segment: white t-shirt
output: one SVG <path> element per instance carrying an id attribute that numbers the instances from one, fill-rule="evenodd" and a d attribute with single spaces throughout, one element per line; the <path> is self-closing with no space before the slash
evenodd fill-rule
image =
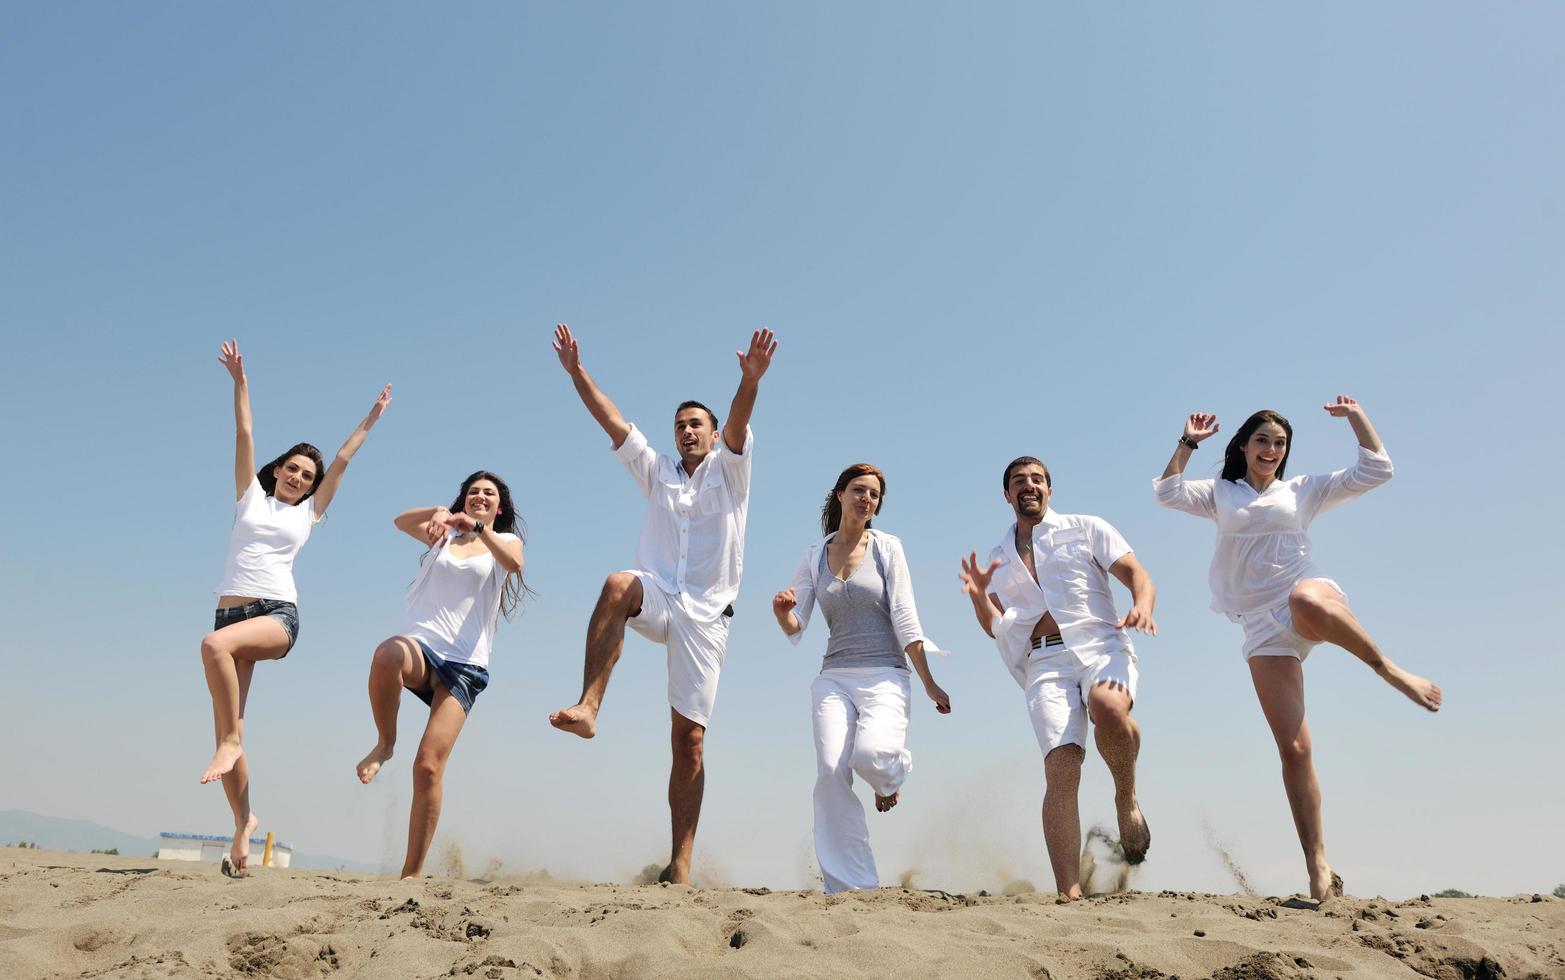
<path id="1" fill-rule="evenodd" d="M 292 573 L 294 559 L 316 524 L 323 519 L 316 514 L 314 496 L 299 504 L 288 504 L 266 494 L 256 479 L 252 480 L 236 504 L 235 516 L 223 578 L 216 591 L 218 595 L 297 602 L 297 592 Z"/>
<path id="2" fill-rule="evenodd" d="M 423 642 L 442 659 L 484 667 L 488 665 L 507 573 L 487 548 L 472 557 L 460 558 L 451 555 L 449 545 L 456 532 L 452 531 L 425 559 L 406 596 L 406 623 L 403 633 Z M 518 540 L 515 534 L 497 533 L 500 539 Z"/>
<path id="3" fill-rule="evenodd" d="M 1325 577 L 1312 560 L 1307 530 L 1316 516 L 1392 479 L 1394 468 L 1384 449 L 1377 453 L 1359 445 L 1354 466 L 1323 475 L 1308 475 L 1275 481 L 1258 493 L 1246 480 L 1184 480 L 1181 473 L 1152 481 L 1159 504 L 1216 521 L 1218 541 L 1210 569 L 1213 610 L 1234 616 L 1286 605 L 1293 586 L 1303 579 Z"/>
<path id="4" fill-rule="evenodd" d="M 719 435 L 716 449 L 702 460 L 694 474 L 688 475 L 677 458 L 657 453 L 635 426 L 615 453 L 636 481 L 649 504 L 637 548 L 637 567 L 651 576 L 662 591 L 671 596 L 687 616 L 704 621 L 715 621 L 738 595 L 743 563 L 743 549 L 753 453 L 753 432 L 747 427 L 742 453 L 731 452 Z"/>

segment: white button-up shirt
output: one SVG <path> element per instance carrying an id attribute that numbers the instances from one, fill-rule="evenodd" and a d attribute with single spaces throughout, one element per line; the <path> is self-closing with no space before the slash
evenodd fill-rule
<path id="1" fill-rule="evenodd" d="M 653 451 L 644 435 L 634 425 L 624 441 L 614 452 L 626 467 L 649 503 L 638 543 L 635 563 L 692 618 L 705 621 L 716 620 L 737 597 L 741 578 L 754 435 L 747 426 L 742 453 L 730 452 L 719 433 L 716 447 L 688 477 L 679 459 Z"/>
<path id="2" fill-rule="evenodd" d="M 1048 511 L 1032 532 L 1033 552 L 1038 578 L 1035 582 L 1015 549 L 1016 524 L 990 555 L 990 560 L 1002 560 L 991 585 L 1007 609 L 1008 629 L 1019 634 L 1024 627 L 1028 636 L 1043 612 L 1052 612 L 1066 647 L 1082 661 L 1093 654 L 1103 640 L 1114 638 L 1134 652 L 1124 631 L 1116 626 L 1119 620 L 1110 586 L 1108 568 L 1133 549 L 1111 524 L 1095 516 L 1063 514 Z"/>
<path id="3" fill-rule="evenodd" d="M 1274 481 L 1259 493 L 1245 480 L 1184 480 L 1181 473 L 1152 481 L 1158 504 L 1215 520 L 1218 540 L 1210 571 L 1213 609 L 1234 616 L 1274 608 L 1287 602 L 1293 585 L 1305 579 L 1324 577 L 1310 557 L 1310 544 L 1306 530 L 1317 515 L 1390 480 L 1394 472 L 1388 454 L 1359 447 L 1355 466 L 1323 475 L 1310 475 Z"/>

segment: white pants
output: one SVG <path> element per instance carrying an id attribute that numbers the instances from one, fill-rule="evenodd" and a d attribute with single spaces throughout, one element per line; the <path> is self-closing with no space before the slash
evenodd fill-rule
<path id="1" fill-rule="evenodd" d="M 643 571 L 630 570 L 640 580 L 643 596 L 641 612 L 627 620 L 627 626 L 653 642 L 665 645 L 668 675 L 667 696 L 669 705 L 682 716 L 704 727 L 709 725 L 716 699 L 721 668 L 725 658 L 729 619 L 723 615 L 712 621 L 695 621 Z"/>
<path id="2" fill-rule="evenodd" d="M 911 768 L 911 755 L 905 746 L 911 691 L 909 672 L 899 667 L 824 669 L 811 685 L 818 776 L 814 791 L 814 842 L 827 893 L 879 886 L 878 874 L 869 842 L 864 807 L 852 787 L 855 772 L 881 797 L 897 793 Z"/>

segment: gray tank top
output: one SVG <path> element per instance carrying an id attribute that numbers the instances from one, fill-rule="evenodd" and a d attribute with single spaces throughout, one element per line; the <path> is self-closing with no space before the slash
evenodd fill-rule
<path id="1" fill-rule="evenodd" d="M 900 649 L 889 613 L 889 599 L 878 551 L 871 542 L 864 558 L 846 582 L 835 577 L 829 568 L 826 546 L 821 547 L 817 574 L 816 601 L 828 622 L 829 637 L 821 668 L 908 667 L 905 653 Z"/>

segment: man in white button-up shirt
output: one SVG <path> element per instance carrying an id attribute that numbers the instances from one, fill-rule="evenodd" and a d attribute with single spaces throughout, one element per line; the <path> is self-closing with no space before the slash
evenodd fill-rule
<path id="1" fill-rule="evenodd" d="M 755 331 L 747 351 L 738 352 L 742 380 L 720 433 L 714 413 L 698 402 L 686 401 L 677 408 L 673 428 L 679 458 L 658 454 L 581 367 L 578 343 L 564 324 L 556 328 L 554 348 L 585 406 L 611 439 L 614 453 L 628 469 L 649 504 L 633 569 L 608 576 L 588 625 L 583 688 L 579 703 L 549 715 L 552 726 L 591 739 L 608 680 L 622 649 L 626 625 L 666 648 L 673 756 L 669 793 L 673 832 L 672 858 L 661 879 L 687 884 L 704 787 L 703 738 L 714 705 L 732 610 L 741 579 L 753 442 L 749 424 L 761 380 L 778 346 L 770 330 Z"/>
<path id="2" fill-rule="evenodd" d="M 1140 730 L 1131 715 L 1139 675 L 1128 629 L 1154 633 L 1155 586 L 1120 533 L 1100 517 L 1051 513 L 1052 479 L 1042 461 L 1024 455 L 1007 466 L 1002 480 L 1006 498 L 1017 519 L 981 567 L 975 553 L 963 562 L 963 578 L 981 626 L 996 639 L 1003 661 L 1026 695 L 1029 714 L 1045 758 L 1046 792 L 1043 808 L 1045 838 L 1059 893 L 1070 898 L 1079 898 L 1080 826 L 1077 799 L 1089 715 L 1098 748 L 1113 777 L 1121 845 L 1129 863 L 1141 863 L 1150 845 L 1150 832 L 1135 795 L 1135 763 L 1140 743 Z M 1131 591 L 1133 607 L 1124 618 L 1116 613 L 1108 575 L 1112 575 Z"/>

